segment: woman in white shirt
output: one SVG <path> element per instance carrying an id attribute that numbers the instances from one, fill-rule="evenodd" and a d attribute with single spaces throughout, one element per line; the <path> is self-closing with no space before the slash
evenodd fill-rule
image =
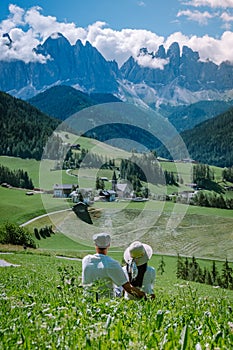
<path id="1" fill-rule="evenodd" d="M 147 264 L 153 254 L 153 250 L 149 245 L 142 243 L 138 241 L 135 241 L 125 250 L 124 255 L 124 259 L 127 265 L 123 267 L 124 272 L 129 281 L 131 285 L 138 288 L 147 294 L 148 297 L 153 298 L 155 297 L 154 293 L 155 273 L 155 269 Z M 133 296 L 126 292 L 125 291 L 124 296 L 127 299 L 134 299 L 132 300 L 138 299 Z"/>

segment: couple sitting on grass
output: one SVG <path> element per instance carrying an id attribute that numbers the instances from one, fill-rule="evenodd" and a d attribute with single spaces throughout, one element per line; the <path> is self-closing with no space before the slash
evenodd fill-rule
<path id="1" fill-rule="evenodd" d="M 105 233 L 100 233 L 93 236 L 93 240 L 95 245 L 96 253 L 97 254 L 85 256 L 82 261 L 82 283 L 86 291 L 94 286 L 98 286 L 98 295 L 101 295 L 101 290 L 103 295 L 111 297 L 116 296 L 124 296 L 124 298 L 129 299 L 154 298 L 154 293 L 153 291 L 155 279 L 155 269 L 147 264 L 153 253 L 152 248 L 148 245 L 135 240 L 124 252 L 124 258 L 126 265 L 122 268 L 118 261 L 113 259 L 107 255 L 111 240 L 110 234 Z"/>

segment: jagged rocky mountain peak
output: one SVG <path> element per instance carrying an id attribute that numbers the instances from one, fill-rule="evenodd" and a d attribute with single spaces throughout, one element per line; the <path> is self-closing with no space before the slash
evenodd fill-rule
<path id="1" fill-rule="evenodd" d="M 184 58 L 189 59 L 193 61 L 198 61 L 200 58 L 199 53 L 197 51 L 193 51 L 192 49 L 187 46 L 183 46 L 182 53 L 182 57 L 186 57 Z"/>
<path id="2" fill-rule="evenodd" d="M 173 42 L 170 46 L 167 51 L 167 56 L 170 57 L 180 57 L 180 47 L 178 43 L 177 42 Z"/>
<path id="3" fill-rule="evenodd" d="M 151 105 L 193 103 L 204 99 L 213 100 L 226 100 L 233 99 L 233 64 L 225 61 L 219 65 L 207 60 L 205 62 L 200 60 L 199 53 L 186 46 L 181 47 L 177 42 L 173 42 L 167 49 L 161 44 L 155 52 L 143 46 L 138 53 L 138 57 L 129 57 L 121 67 L 114 61 L 107 61 L 101 53 L 89 41 L 83 42 L 78 39 L 73 46 L 63 34 L 59 33 L 54 33 L 34 49 L 35 53 L 41 55 L 41 61 L 26 63 L 20 60 L 0 61 L 0 70 L 1 76 L 0 89 L 22 99 L 31 97 L 55 85 L 64 84 L 69 85 L 86 92 L 112 93 L 122 95 L 122 90 L 129 92 L 132 88 L 132 95 L 137 92 L 138 98 Z M 125 89 L 121 88 L 125 85 Z"/>
<path id="4" fill-rule="evenodd" d="M 166 57 L 166 53 L 165 49 L 163 45 L 160 45 L 157 52 L 156 51 L 155 57 L 158 58 L 165 59 Z"/>

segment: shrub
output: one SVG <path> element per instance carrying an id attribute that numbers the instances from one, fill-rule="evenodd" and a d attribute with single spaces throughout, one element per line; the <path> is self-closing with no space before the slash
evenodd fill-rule
<path id="1" fill-rule="evenodd" d="M 0 229 L 0 243 L 5 244 L 9 244 L 26 246 L 27 247 L 36 248 L 36 245 L 31 235 L 28 231 L 28 230 L 15 224 L 11 223 L 5 223 Z"/>

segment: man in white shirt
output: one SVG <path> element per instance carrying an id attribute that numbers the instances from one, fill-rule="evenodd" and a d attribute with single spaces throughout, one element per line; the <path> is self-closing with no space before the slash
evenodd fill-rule
<path id="1" fill-rule="evenodd" d="M 133 286 L 129 282 L 119 262 L 113 259 L 107 255 L 111 240 L 110 234 L 105 233 L 100 233 L 93 236 L 93 240 L 95 244 L 96 254 L 90 255 L 85 256 L 82 261 L 82 284 L 88 291 L 88 287 L 93 288 L 93 285 L 96 285 L 98 289 L 98 296 L 102 295 L 110 297 L 115 296 L 114 290 L 116 286 L 121 286 L 128 293 L 134 296 L 139 299 L 146 296 L 144 292 Z"/>

